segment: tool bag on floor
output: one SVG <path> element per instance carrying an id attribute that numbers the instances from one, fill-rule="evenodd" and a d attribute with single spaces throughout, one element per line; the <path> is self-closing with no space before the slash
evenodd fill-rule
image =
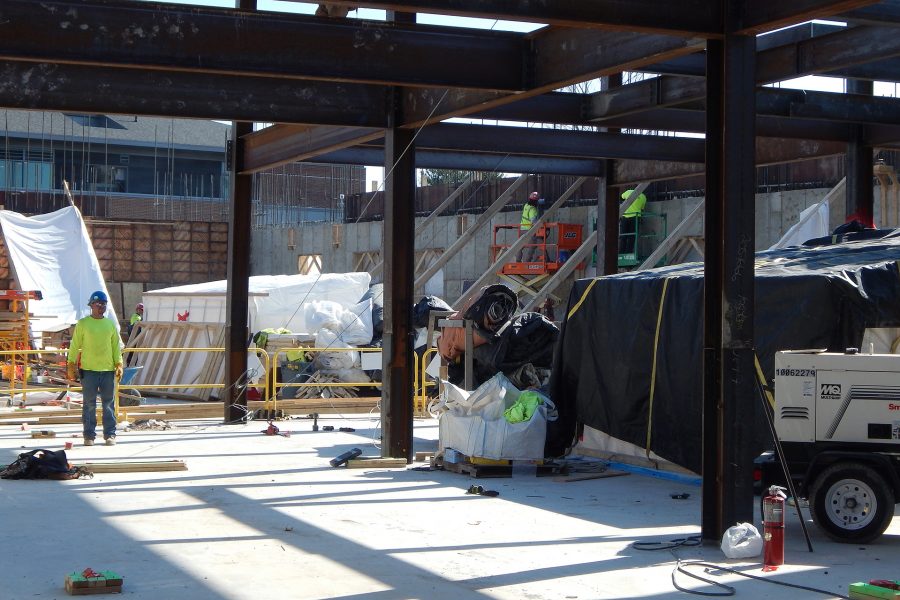
<path id="1" fill-rule="evenodd" d="M 52 479 L 59 480 L 74 479 L 83 476 L 92 476 L 84 467 L 73 467 L 69 464 L 64 450 L 52 451 L 41 449 L 36 449 L 28 452 L 21 453 L 15 461 L 0 471 L 0 478 L 7 479 Z"/>

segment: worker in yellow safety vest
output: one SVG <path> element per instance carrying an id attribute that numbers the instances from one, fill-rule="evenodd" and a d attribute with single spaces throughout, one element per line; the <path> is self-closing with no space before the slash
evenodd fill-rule
<path id="1" fill-rule="evenodd" d="M 536 237 L 527 233 L 532 229 L 534 223 L 538 218 L 538 210 L 537 206 L 539 198 L 538 192 L 532 191 L 523 207 L 519 229 L 519 237 L 529 235 L 529 240 L 525 243 L 529 244 L 519 250 L 517 262 L 532 262 L 537 252 L 537 248 L 533 245 L 537 242 Z"/>
<path id="2" fill-rule="evenodd" d="M 645 195 L 641 193 L 626 208 L 619 223 L 619 254 L 630 254 L 636 252 L 637 219 L 641 217 L 643 210 L 646 205 L 647 199 Z M 635 191 L 634 189 L 629 189 L 622 193 L 621 197 L 623 201 L 627 202 Z"/>

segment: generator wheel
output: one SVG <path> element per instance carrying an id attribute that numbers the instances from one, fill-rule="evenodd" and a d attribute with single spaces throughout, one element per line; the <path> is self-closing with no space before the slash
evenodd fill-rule
<path id="1" fill-rule="evenodd" d="M 877 471 L 868 465 L 854 462 L 842 462 L 830 466 L 821 472 L 812 485 L 811 504 L 813 518 L 828 536 L 838 542 L 853 543 L 867 543 L 879 537 L 886 529 L 893 518 L 895 501 L 892 489 Z"/>

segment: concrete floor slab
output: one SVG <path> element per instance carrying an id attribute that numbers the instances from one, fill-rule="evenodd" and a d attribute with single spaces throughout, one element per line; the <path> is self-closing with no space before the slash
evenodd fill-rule
<path id="1" fill-rule="evenodd" d="M 879 578 L 900 579 L 900 518 L 878 542 L 863 546 L 832 543 L 810 523 L 815 553 L 807 552 L 797 517 L 791 512 L 787 525 L 786 565 L 771 573 L 762 573 L 758 560 L 728 561 L 717 546 L 682 547 L 672 550 L 644 551 L 633 548 L 634 541 L 666 541 L 699 533 L 700 489 L 637 475 L 566 483 L 529 475 L 503 479 L 477 479 L 442 471 L 331 468 L 327 461 L 354 446 L 373 457 L 380 453 L 372 444 L 378 433 L 372 417 L 319 419 L 319 424 L 355 427 L 356 433 L 310 431 L 310 421 L 287 421 L 277 424 L 292 437 L 262 436 L 263 422 L 229 426 L 210 421 L 180 421 L 173 430 L 122 432 L 115 447 L 81 447 L 78 425 L 54 426 L 58 437 L 41 441 L 12 426 L 0 426 L 0 462 L 12 462 L 20 451 L 41 447 L 60 449 L 67 440 L 77 443 L 68 454 L 71 461 L 185 460 L 189 471 L 107 474 L 71 481 L 0 481 L 0 561 L 4 575 L 0 599 L 68 598 L 63 588 L 64 574 L 88 568 L 116 571 L 125 577 L 123 596 L 136 599 L 223 600 L 298 599 L 475 599 L 532 600 L 687 597 L 672 586 L 672 574 L 677 560 L 705 560 L 767 579 L 760 582 L 724 572 L 706 576 L 735 587 L 738 598 L 840 598 L 851 582 Z M 416 450 L 433 450 L 437 436 L 437 421 L 416 421 Z M 464 493 L 473 482 L 501 493 L 496 499 Z M 830 596 L 772 584 L 793 583 L 827 590 Z M 680 574 L 678 584 L 694 589 L 716 591 Z M 690 492 L 687 500 L 671 499 L 672 492 Z"/>

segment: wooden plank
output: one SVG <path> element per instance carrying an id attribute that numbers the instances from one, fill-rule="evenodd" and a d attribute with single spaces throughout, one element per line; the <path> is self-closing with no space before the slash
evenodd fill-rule
<path id="1" fill-rule="evenodd" d="M 181 471 L 187 470 L 187 466 L 185 462 L 180 460 L 170 460 L 168 461 L 118 462 L 93 463 L 89 462 L 73 464 L 73 466 L 86 468 L 94 473 L 111 473 L 144 472 Z"/>
<path id="2" fill-rule="evenodd" d="M 386 458 L 361 457 L 347 461 L 347 468 L 351 469 L 364 468 L 405 468 L 407 464 L 407 460 L 402 458 Z"/>
<path id="3" fill-rule="evenodd" d="M 603 471 L 605 472 L 589 473 L 574 473 L 566 476 L 554 477 L 552 481 L 565 483 L 572 482 L 590 480 L 628 475 L 629 473 L 622 471 Z"/>

